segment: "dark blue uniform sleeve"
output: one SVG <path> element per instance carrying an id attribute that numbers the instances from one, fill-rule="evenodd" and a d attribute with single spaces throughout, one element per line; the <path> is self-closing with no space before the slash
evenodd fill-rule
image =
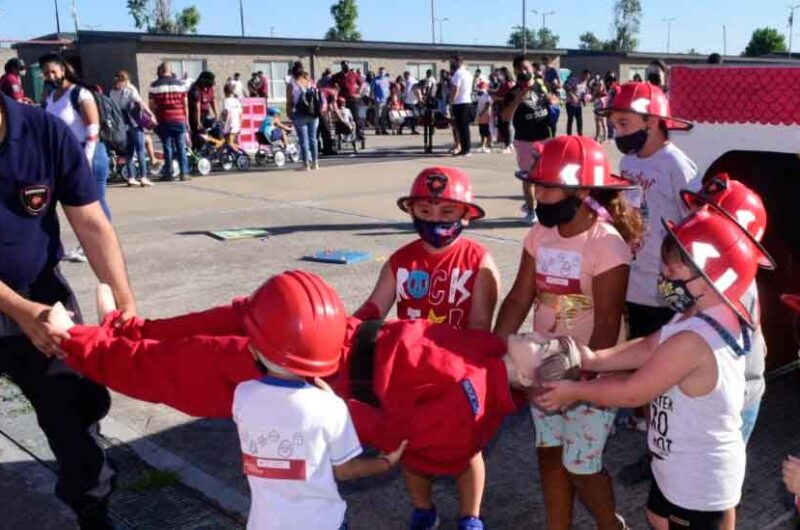
<path id="1" fill-rule="evenodd" d="M 58 201 L 67 206 L 84 206 L 99 200 L 99 191 L 83 149 L 66 125 L 57 118 L 53 117 L 52 121 L 54 139 L 53 144 L 57 149 L 56 158 L 56 187 Z M 106 148 L 102 143 L 98 143 L 97 150 Z"/>

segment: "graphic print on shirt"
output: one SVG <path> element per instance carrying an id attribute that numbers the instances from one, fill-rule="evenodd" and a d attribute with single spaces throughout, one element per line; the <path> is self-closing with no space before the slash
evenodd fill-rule
<path id="1" fill-rule="evenodd" d="M 582 259 L 581 252 L 571 251 L 555 248 L 541 247 L 536 252 L 536 281 L 537 291 L 555 294 L 581 294 L 580 281 Z"/>
<path id="2" fill-rule="evenodd" d="M 639 209 L 644 223 L 647 224 L 649 212 L 647 201 L 647 197 L 648 193 L 656 181 L 656 178 L 646 178 L 643 172 L 633 173 L 624 169 L 621 173 L 622 177 L 638 185 L 639 188 L 631 190 L 626 190 L 623 192 L 631 205 L 635 208 Z"/>
<path id="3" fill-rule="evenodd" d="M 420 269 L 414 269 L 410 270 L 404 267 L 398 267 L 396 274 L 396 297 L 398 301 L 398 317 L 402 319 L 406 318 L 410 319 L 425 318 L 434 323 L 442 323 L 446 322 L 457 327 L 462 326 L 465 313 L 466 303 L 472 296 L 468 283 L 475 273 L 472 269 L 461 270 L 457 267 L 450 269 L 436 269 L 431 274 L 428 270 Z M 425 308 L 429 308 L 427 314 L 422 313 Z M 405 310 L 405 314 L 401 314 L 401 310 Z"/>
<path id="4" fill-rule="evenodd" d="M 307 464 L 307 448 L 303 433 L 294 429 L 290 429 L 279 427 L 255 428 L 239 424 L 244 473 L 249 476 L 260 478 L 282 480 L 298 480 L 305 481 L 308 475 Z"/>
<path id="5" fill-rule="evenodd" d="M 648 432 L 650 450 L 655 458 L 662 459 L 669 457 L 672 451 L 672 441 L 669 435 L 669 428 L 670 418 L 673 411 L 673 401 L 667 394 L 663 394 L 651 402 L 650 421 Z"/>
<path id="6" fill-rule="evenodd" d="M 536 274 L 537 304 L 549 306 L 555 314 L 552 326 L 547 330 L 554 333 L 560 325 L 568 329 L 573 327 L 577 319 L 582 312 L 592 310 L 593 306 L 591 299 L 581 291 L 582 254 L 578 251 L 542 246 L 536 252 Z"/>

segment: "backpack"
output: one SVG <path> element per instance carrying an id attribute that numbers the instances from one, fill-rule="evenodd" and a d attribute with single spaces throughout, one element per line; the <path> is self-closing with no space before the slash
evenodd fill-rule
<path id="1" fill-rule="evenodd" d="M 99 113 L 100 126 L 99 139 L 110 149 L 117 152 L 125 152 L 127 145 L 127 126 L 124 114 L 117 104 L 107 96 L 89 87 L 76 85 L 76 88 L 71 91 L 70 96 L 71 103 L 76 112 L 80 115 L 80 106 L 78 101 L 80 93 L 80 89 L 86 89 L 93 97 Z"/>
<path id="2" fill-rule="evenodd" d="M 310 86 L 303 90 L 301 88 L 301 94 L 295 107 L 295 114 L 299 116 L 317 118 L 321 116 L 321 99 L 319 90 L 316 87 Z"/>

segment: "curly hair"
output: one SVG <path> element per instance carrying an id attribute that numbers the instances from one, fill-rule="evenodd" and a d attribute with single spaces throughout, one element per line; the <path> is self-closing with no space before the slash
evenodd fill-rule
<path id="1" fill-rule="evenodd" d="M 644 221 L 638 209 L 632 207 L 627 200 L 622 192 L 617 190 L 592 190 L 589 195 L 607 209 L 612 218 L 612 223 L 625 241 L 632 247 L 638 246 L 642 242 L 646 228 Z"/>

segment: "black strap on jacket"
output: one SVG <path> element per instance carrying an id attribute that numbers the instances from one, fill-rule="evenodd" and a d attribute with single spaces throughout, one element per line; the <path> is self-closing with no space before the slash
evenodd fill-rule
<path id="1" fill-rule="evenodd" d="M 354 399 L 376 407 L 380 406 L 380 401 L 374 391 L 373 386 L 373 381 L 375 362 L 375 348 L 378 333 L 384 323 L 382 319 L 368 320 L 361 323 L 355 333 L 355 342 L 349 363 L 351 394 Z"/>

